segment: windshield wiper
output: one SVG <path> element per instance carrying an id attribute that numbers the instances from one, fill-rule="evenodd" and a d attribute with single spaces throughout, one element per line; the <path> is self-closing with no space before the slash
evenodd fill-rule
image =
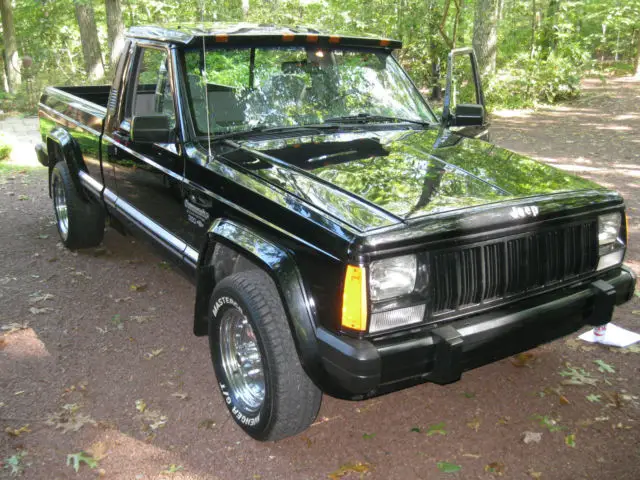
<path id="1" fill-rule="evenodd" d="M 410 123 L 425 126 L 429 126 L 432 124 L 426 121 L 396 117 L 392 116 L 378 115 L 366 113 L 359 113 L 361 114 L 335 117 L 331 117 L 324 120 L 325 123 L 360 123 L 381 122 Z"/>
<path id="2" fill-rule="evenodd" d="M 312 124 L 314 125 L 299 125 L 287 126 L 271 127 L 259 126 L 244 130 L 240 130 L 221 134 L 212 136 L 211 141 L 213 142 L 230 139 L 239 138 L 260 134 L 268 134 L 286 132 L 296 133 L 321 132 L 328 130 L 340 130 L 341 126 L 337 125 Z"/>

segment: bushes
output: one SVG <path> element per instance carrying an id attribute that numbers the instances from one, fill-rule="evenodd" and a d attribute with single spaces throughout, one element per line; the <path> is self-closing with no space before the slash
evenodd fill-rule
<path id="1" fill-rule="evenodd" d="M 524 54 L 518 56 L 504 67 L 498 70 L 497 74 L 486 82 L 486 95 L 488 103 L 491 107 L 515 108 L 530 107 L 538 103 L 552 103 L 577 97 L 580 93 L 580 83 L 584 70 L 584 65 L 567 58 L 551 54 L 546 60 L 530 59 L 528 55 Z"/>
<path id="2" fill-rule="evenodd" d="M 1 161 L 9 159 L 12 150 L 11 146 L 4 144 L 0 143 L 0 161 Z"/>

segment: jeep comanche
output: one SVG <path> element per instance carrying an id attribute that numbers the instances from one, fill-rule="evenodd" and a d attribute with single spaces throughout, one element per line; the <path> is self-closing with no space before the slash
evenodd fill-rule
<path id="1" fill-rule="evenodd" d="M 436 115 L 391 53 L 402 43 L 384 38 L 327 35 L 314 30 L 251 25 L 203 24 L 131 28 L 111 86 L 46 87 L 38 106 L 42 142 L 36 149 L 40 162 L 49 169 L 49 187 L 61 240 L 70 250 L 95 246 L 103 239 L 106 218 L 115 229 L 141 235 L 172 258 L 195 283 L 194 334 L 208 335 L 213 365 L 223 398 L 237 424 L 256 440 L 275 440 L 300 433 L 315 420 L 323 392 L 340 398 L 363 399 L 424 382 L 456 382 L 465 371 L 532 348 L 582 328 L 609 323 L 615 306 L 627 302 L 635 289 L 635 275 L 622 264 L 628 239 L 623 197 L 592 182 L 486 142 L 488 125 L 474 54 L 468 49 L 450 53 L 443 115 Z M 467 58 L 473 75 L 474 103 L 457 102 L 452 63 Z"/>

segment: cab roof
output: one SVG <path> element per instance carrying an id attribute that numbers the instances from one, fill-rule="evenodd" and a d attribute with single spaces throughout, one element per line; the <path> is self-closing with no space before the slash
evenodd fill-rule
<path id="1" fill-rule="evenodd" d="M 184 23 L 159 26 L 154 25 L 131 27 L 127 33 L 127 37 L 186 45 L 195 45 L 201 43 L 204 36 L 205 43 L 219 45 L 260 46 L 265 45 L 276 46 L 299 45 L 308 45 L 357 47 L 382 48 L 390 50 L 403 47 L 401 41 L 367 35 L 356 36 L 327 34 L 309 27 L 288 27 L 272 25 L 243 23 Z"/>

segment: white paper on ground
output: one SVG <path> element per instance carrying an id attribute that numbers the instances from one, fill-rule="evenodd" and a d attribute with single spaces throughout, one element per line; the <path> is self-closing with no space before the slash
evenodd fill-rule
<path id="1" fill-rule="evenodd" d="M 640 334 L 635 333 L 617 326 L 608 322 L 605 334 L 601 336 L 596 336 L 593 329 L 580 335 L 579 338 L 590 343 L 598 343 L 606 345 L 624 348 L 637 342 L 640 341 Z"/>

